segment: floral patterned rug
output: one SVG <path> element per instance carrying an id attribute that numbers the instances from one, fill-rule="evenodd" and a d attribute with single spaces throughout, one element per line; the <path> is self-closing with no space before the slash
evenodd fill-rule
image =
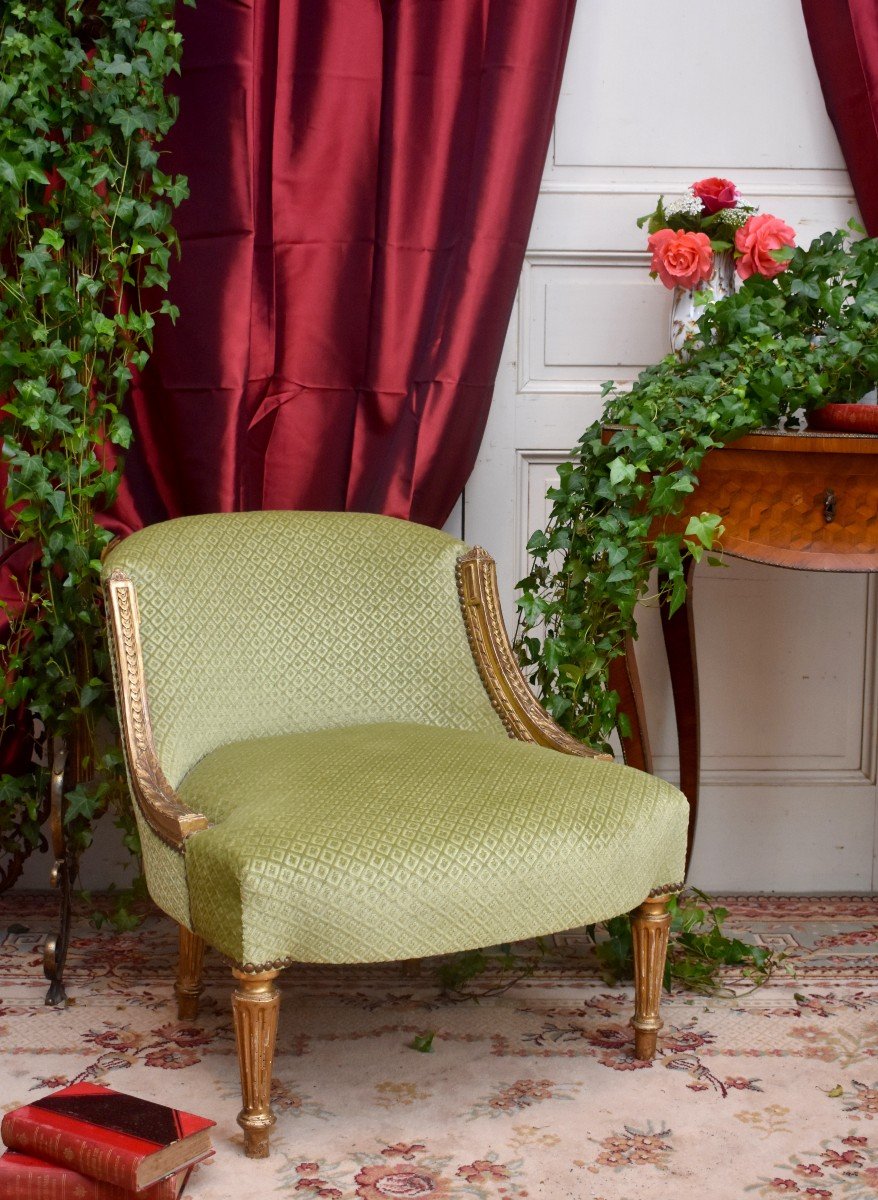
<path id="1" fill-rule="evenodd" d="M 136 932 L 116 936 L 77 921 L 67 975 L 71 1004 L 65 1009 L 45 1009 L 40 944 L 52 924 L 52 899 L 13 893 L 3 897 L 0 919 L 0 1111 L 70 1082 L 89 1079 L 216 1118 L 215 1156 L 192 1174 L 186 1200 L 293 1197 L 297 1200 L 385 1200 L 402 1197 L 435 1200 L 728 1200 L 795 1195 L 823 1200 L 864 1200 L 878 1196 L 878 1042 L 878 905 L 875 898 L 733 898 L 729 925 L 743 935 L 785 951 L 795 976 L 780 973 L 770 985 L 735 999 L 707 999 L 682 993 L 665 999 L 659 1057 L 650 1065 L 631 1058 L 631 989 L 600 983 L 581 932 L 558 936 L 529 979 L 479 1004 L 451 1002 L 437 994 L 434 962 L 362 968 L 306 968 L 285 974 L 274 1089 L 277 1124 L 269 1161 L 244 1160 L 234 1116 L 240 1106 L 226 970 L 218 957 L 209 960 L 201 1017 L 193 1024 L 178 1023 L 172 1001 L 174 928 L 157 914 Z M 434 1033 L 429 1054 L 410 1048 L 414 1038 Z"/>

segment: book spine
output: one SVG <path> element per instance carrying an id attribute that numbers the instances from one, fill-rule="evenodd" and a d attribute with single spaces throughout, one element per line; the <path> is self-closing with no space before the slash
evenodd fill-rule
<path id="1" fill-rule="evenodd" d="M 138 1156 L 65 1131 L 59 1131 L 31 1119 L 19 1112 L 6 1113 L 0 1128 L 3 1142 L 10 1149 L 43 1158 L 96 1180 L 112 1184 L 128 1191 L 136 1191 L 136 1171 L 139 1160 Z"/>
<path id="2" fill-rule="evenodd" d="M 73 1170 L 47 1163 L 38 1167 L 20 1164 L 10 1166 L 0 1161 L 0 1200 L 132 1200 L 132 1193 L 127 1189 L 88 1178 Z M 178 1195 L 177 1181 L 173 1177 L 136 1194 L 136 1200 L 175 1200 Z"/>
<path id="3" fill-rule="evenodd" d="M 32 1168 L 23 1168 L 13 1173 L 8 1171 L 0 1174 L 0 1200 L 131 1200 L 132 1193 L 124 1189 L 92 1180 L 72 1171 Z"/>

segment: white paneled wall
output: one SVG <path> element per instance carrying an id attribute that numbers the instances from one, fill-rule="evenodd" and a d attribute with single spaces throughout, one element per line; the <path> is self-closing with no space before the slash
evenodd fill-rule
<path id="1" fill-rule="evenodd" d="M 653 209 L 658 193 L 677 194 L 695 179 L 714 174 L 730 176 L 748 199 L 794 225 L 802 242 L 857 215 L 849 180 L 824 108 L 797 0 L 739 0 L 732 6 L 689 0 L 579 0 L 554 136 L 488 427 L 465 500 L 465 535 L 497 556 L 508 619 L 512 617 L 515 581 L 526 573 L 525 542 L 547 517 L 545 494 L 559 463 L 600 411 L 600 385 L 605 379 L 628 380 L 666 352 L 670 294 L 648 275 L 648 255 L 635 218 Z M 729 560 L 728 570 L 698 568 L 695 605 L 702 699 L 702 807 L 691 880 L 714 890 L 865 890 L 874 884 L 876 801 L 875 632 L 878 588 L 865 577 L 785 571 Z M 658 770 L 673 779 L 676 768 L 672 712 L 655 611 L 646 608 L 641 617 L 640 659 Z"/>

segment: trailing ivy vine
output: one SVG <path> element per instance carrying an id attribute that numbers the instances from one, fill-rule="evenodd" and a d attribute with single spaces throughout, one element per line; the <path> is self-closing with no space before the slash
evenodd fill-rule
<path id="1" fill-rule="evenodd" d="M 4 677 L 0 694 L 0 744 L 7 745 L 37 722 L 51 736 L 64 736 L 71 748 L 73 786 L 67 791 L 67 835 L 80 850 L 90 843 L 93 821 L 114 804 L 131 850 L 137 851 L 136 831 L 126 813 L 99 588 L 100 555 L 112 535 L 97 520 L 113 503 L 131 430 L 122 408 L 133 370 L 143 368 L 149 355 L 156 313 L 176 314 L 164 295 L 170 257 L 177 244 L 172 224 L 173 209 L 186 195 L 186 179 L 162 173 L 158 145 L 176 119 L 176 100 L 164 91 L 167 77 L 179 69 L 181 38 L 174 25 L 173 0 L 52 0 L 4 5 L 0 42 L 0 423 L 6 488 L 6 527 L 14 545 L 6 559 L 11 580 L 3 604 L 10 629 L 1 647 Z M 45 769 L 32 765 L 26 736 L 26 753 L 0 779 L 0 857 L 8 886 L 26 854 L 40 843 L 46 786 Z"/>
<path id="2" fill-rule="evenodd" d="M 670 900 L 669 909 L 671 917 L 670 936 L 663 980 L 664 987 L 714 996 L 737 997 L 764 985 L 784 962 L 786 954 L 727 936 L 723 926 L 729 914 L 728 910 L 715 904 L 705 893 L 693 888 Z M 604 922 L 605 936 L 599 936 L 595 924 L 587 928 L 605 979 L 611 984 L 634 977 L 633 937 L 629 916 L 621 915 Z"/>
<path id="3" fill-rule="evenodd" d="M 878 380 L 878 240 L 851 237 L 864 231 L 853 225 L 848 232 L 825 233 L 805 249 L 779 251 L 789 267 L 772 279 L 751 275 L 736 294 L 707 305 L 699 323 L 699 333 L 684 362 L 670 355 L 644 371 L 629 391 L 606 383 L 604 416 L 582 435 L 572 461 L 559 466 L 559 484 L 548 493 L 553 503 L 549 523 L 531 537 L 532 572 L 520 582 L 518 651 L 523 668 L 554 718 L 575 736 L 604 749 L 617 723 L 618 696 L 608 688 L 609 664 L 623 653 L 626 634 L 636 634 L 635 607 L 649 592 L 651 567 L 659 567 L 659 587 L 673 611 L 685 600 L 685 566 L 721 545 L 722 526 L 718 514 L 694 515 L 683 529 L 672 521 L 698 483 L 698 470 L 707 451 L 761 427 L 798 427 L 797 410 L 861 398 Z M 603 427 L 618 426 L 608 437 Z"/>

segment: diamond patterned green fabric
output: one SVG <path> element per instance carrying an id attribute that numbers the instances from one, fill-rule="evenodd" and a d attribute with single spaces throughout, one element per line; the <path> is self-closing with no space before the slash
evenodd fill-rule
<path id="1" fill-rule="evenodd" d="M 468 547 L 441 532 L 400 520 L 368 514 L 249 512 L 188 517 L 147 527 L 124 540 L 106 557 L 104 574 L 119 568 L 134 581 L 138 599 L 147 694 L 159 762 L 173 787 L 201 757 L 225 743 L 275 734 L 395 720 L 506 734 L 483 689 L 469 649 L 456 590 L 455 561 Z"/>
<path id="2" fill-rule="evenodd" d="M 580 758 L 479 732 L 408 723 L 384 723 L 263 738 L 225 745 L 204 758 L 182 779 L 180 797 L 217 824 L 188 840 L 186 858 L 194 930 L 235 961 L 262 965 L 280 959 L 342 963 L 424 956 L 552 932 L 626 912 L 654 889 L 683 878 L 688 807 L 682 794 L 662 780 L 614 763 Z"/>
<path id="3" fill-rule="evenodd" d="M 149 894 L 161 908 L 179 924 L 191 929 L 190 901 L 184 856 L 163 842 L 150 828 L 139 809 L 135 805 L 135 815 L 142 849 L 144 870 Z"/>
<path id="4" fill-rule="evenodd" d="M 351 962 L 421 956 L 545 933 L 625 912 L 654 889 L 682 879 L 688 807 L 680 793 L 662 781 L 618 765 L 570 756 L 510 740 L 488 700 L 470 653 L 456 590 L 455 562 L 466 546 L 432 529 L 368 514 L 260 512 L 185 518 L 143 529 L 108 554 L 104 573 L 120 569 L 136 584 L 148 702 L 159 764 L 188 807 L 207 814 L 213 826 L 188 838 L 184 855 L 175 854 L 139 819 L 150 892 L 163 909 L 240 964 L 283 960 Z"/>

